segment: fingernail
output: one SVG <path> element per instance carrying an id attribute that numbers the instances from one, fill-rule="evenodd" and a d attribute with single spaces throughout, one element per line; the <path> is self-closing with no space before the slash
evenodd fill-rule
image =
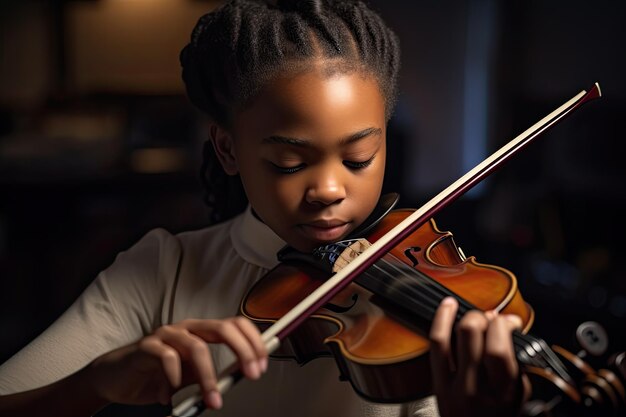
<path id="1" fill-rule="evenodd" d="M 259 378 L 261 373 L 258 363 L 256 361 L 252 361 L 247 364 L 248 372 L 250 378 L 255 379 Z"/>
<path id="2" fill-rule="evenodd" d="M 222 399 L 221 394 L 217 391 L 212 391 L 209 393 L 208 400 L 209 406 L 214 409 L 220 409 L 222 406 Z"/>
<path id="3" fill-rule="evenodd" d="M 487 310 L 489 311 L 485 311 L 485 313 L 484 313 L 488 320 L 492 320 L 496 317 L 497 313 L 496 312 L 492 310 Z"/>
<path id="4" fill-rule="evenodd" d="M 516 315 L 512 314 L 507 314 L 505 317 L 508 321 L 516 327 L 520 327 L 524 324 L 523 323 L 520 317 Z"/>
<path id="5" fill-rule="evenodd" d="M 449 297 L 445 297 L 441 302 L 441 305 L 452 305 L 456 304 L 456 300 L 452 297 L 448 296 Z"/>
<path id="6" fill-rule="evenodd" d="M 266 356 L 265 358 L 263 358 L 259 361 L 259 365 L 262 372 L 264 373 L 267 371 L 268 365 L 268 360 Z"/>

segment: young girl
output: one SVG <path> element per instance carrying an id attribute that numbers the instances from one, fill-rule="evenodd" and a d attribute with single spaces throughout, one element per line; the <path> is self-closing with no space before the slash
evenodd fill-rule
<path id="1" fill-rule="evenodd" d="M 0 368 L 0 415 L 82 416 L 93 414 L 108 403 L 141 404 L 170 403 L 172 395 L 184 385 L 199 383 L 205 404 L 219 415 L 326 416 L 385 416 L 436 415 L 438 408 L 432 398 L 408 404 L 373 404 L 358 397 L 348 383 L 340 382 L 334 360 L 315 360 L 302 367 L 290 361 L 269 361 L 255 325 L 237 315 L 242 295 L 277 262 L 276 254 L 286 243 L 303 252 L 345 237 L 367 218 L 379 199 L 385 166 L 386 126 L 396 98 L 399 52 L 397 39 L 377 15 L 360 2 L 318 1 L 280 1 L 276 4 L 250 0 L 236 0 L 201 18 L 181 56 L 183 76 L 191 100 L 209 116 L 209 201 L 219 225 L 174 236 L 163 230 L 153 230 L 103 272 L 59 320 Z M 441 305 L 432 326 L 431 361 L 439 412 L 443 416 L 514 415 L 524 392 L 511 345 L 511 333 L 520 320 L 491 313 L 470 312 L 457 324 L 455 348 L 450 344 L 457 303 L 447 298 Z M 216 389 L 216 370 L 228 363 L 233 353 L 249 381 L 240 383 L 223 399 Z M 240 178 L 249 204 L 243 213 L 228 219 L 228 178 Z"/>

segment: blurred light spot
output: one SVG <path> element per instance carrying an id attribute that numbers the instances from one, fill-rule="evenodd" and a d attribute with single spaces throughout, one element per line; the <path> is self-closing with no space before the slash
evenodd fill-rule
<path id="1" fill-rule="evenodd" d="M 72 114 L 55 113 L 46 116 L 42 123 L 42 132 L 46 137 L 56 140 L 62 140 L 68 142 L 74 142 L 78 144 L 105 140 L 109 140 L 119 137 L 123 134 L 124 122 L 122 118 L 114 114 L 92 114 L 82 113 Z"/>
<path id="2" fill-rule="evenodd" d="M 130 156 L 130 166 L 133 171 L 140 173 L 162 173 L 180 171 L 184 169 L 186 158 L 183 150 L 174 148 L 146 148 L 144 149 L 138 149 L 133 151 Z"/>
<path id="3" fill-rule="evenodd" d="M 578 270 L 566 262 L 558 261 L 538 260 L 532 264 L 532 269 L 536 280 L 543 285 L 550 286 L 554 285 L 562 287 L 565 290 L 574 291 L 578 285 Z M 562 294 L 565 296 L 571 294 Z"/>
<path id="4" fill-rule="evenodd" d="M 602 247 L 598 247 L 594 248 L 591 248 L 585 251 L 580 255 L 577 263 L 580 269 L 589 273 L 597 273 L 605 270 L 609 268 L 611 260 L 611 257 L 608 248 Z"/>

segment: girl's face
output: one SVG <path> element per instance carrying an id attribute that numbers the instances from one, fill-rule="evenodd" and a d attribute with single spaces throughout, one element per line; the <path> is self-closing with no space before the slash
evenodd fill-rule
<path id="1" fill-rule="evenodd" d="M 247 108 L 236 115 L 230 137 L 231 145 L 231 162 L 240 175 L 251 206 L 262 220 L 290 245 L 301 251 L 309 251 L 321 244 L 340 240 L 362 223 L 374 208 L 379 198 L 384 175 L 386 134 L 385 101 L 375 78 L 358 72 L 330 75 L 314 68 L 294 76 L 279 77 L 267 85 Z"/>

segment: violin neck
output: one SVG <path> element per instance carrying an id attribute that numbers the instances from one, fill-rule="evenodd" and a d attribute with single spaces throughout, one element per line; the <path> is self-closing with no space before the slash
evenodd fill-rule
<path id="1" fill-rule="evenodd" d="M 457 299 L 459 303 L 459 309 L 456 318 L 457 322 L 468 310 L 477 309 L 473 305 L 422 272 L 404 263 L 392 255 L 387 254 L 376 262 L 365 272 L 358 277 L 355 282 L 370 291 L 378 297 L 373 301 L 398 306 L 398 313 L 430 323 L 433 319 L 438 306 L 444 298 L 451 296 Z"/>
<path id="2" fill-rule="evenodd" d="M 374 294 L 372 302 L 384 305 L 385 311 L 403 324 L 418 331 L 425 328 L 429 328 L 439 304 L 446 297 L 451 296 L 457 299 L 459 306 L 455 320 L 457 323 L 468 311 L 478 309 L 473 304 L 459 296 L 422 272 L 404 263 L 392 255 L 387 254 L 354 281 Z M 518 361 L 523 365 L 544 369 L 549 369 L 555 374 L 568 383 L 573 383 L 564 365 L 544 340 L 529 334 L 523 334 L 516 330 L 513 334 L 513 341 Z"/>

